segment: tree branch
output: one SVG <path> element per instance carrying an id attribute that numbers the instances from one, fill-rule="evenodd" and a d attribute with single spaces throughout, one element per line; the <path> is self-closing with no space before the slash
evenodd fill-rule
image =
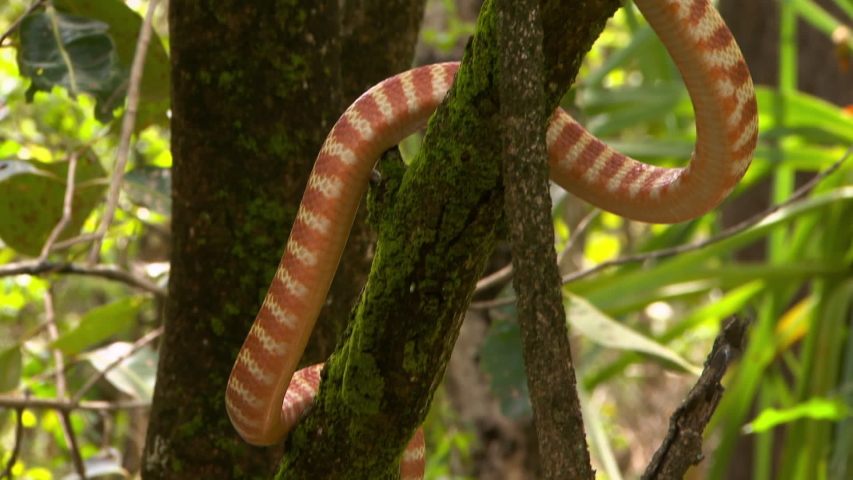
<path id="1" fill-rule="evenodd" d="M 106 265 L 98 264 L 90 266 L 72 263 L 31 260 L 8 264 L 0 266 L 0 277 L 25 274 L 32 275 L 55 274 L 68 274 L 93 276 L 121 282 L 131 286 L 153 294 L 164 299 L 167 294 L 166 290 L 159 287 L 147 279 L 135 276 L 114 265 Z"/>
<path id="2" fill-rule="evenodd" d="M 518 293 L 519 321 L 527 378 L 533 410 L 544 479 L 591 479 L 595 476 L 591 466 L 573 368 L 555 249 L 548 179 L 549 168 L 545 137 L 546 125 L 551 113 L 546 107 L 543 89 L 543 72 L 542 33 L 538 6 L 534 0 L 496 0 L 498 14 L 499 90 L 501 100 L 503 185 L 506 190 L 505 210 L 510 230 L 515 288 Z"/>
<path id="3" fill-rule="evenodd" d="M 449 96 L 433 117 L 423 147 L 377 216 L 378 248 L 370 278 L 343 343 L 328 362 L 323 383 L 312 409 L 290 436 L 280 478 L 394 478 L 397 459 L 416 427 L 422 423 L 435 389 L 439 385 L 475 285 L 502 232 L 499 226 L 504 202 L 499 161 L 501 149 L 493 137 L 500 128 L 498 117 L 496 15 L 492 1 L 485 1 L 475 34 Z M 563 2 L 542 0 L 543 11 L 559 19 L 550 19 L 551 41 L 569 42 L 549 49 L 549 33 L 546 28 L 546 110 L 552 110 L 567 89 L 585 51 L 619 3 L 612 0 L 591 0 L 581 12 Z M 352 438 L 373 439 L 368 442 L 351 442 Z M 599 8 L 603 5 L 612 6 L 609 11 Z"/>
<path id="4" fill-rule="evenodd" d="M 702 449 L 703 433 L 722 397 L 724 389 L 720 383 L 729 364 L 745 351 L 748 322 L 735 318 L 723 330 L 716 339 L 711 352 L 707 358 L 703 372 L 683 403 L 672 415 L 668 433 L 642 476 L 643 480 L 678 480 L 683 478 L 690 467 L 699 463 L 703 458 Z"/>

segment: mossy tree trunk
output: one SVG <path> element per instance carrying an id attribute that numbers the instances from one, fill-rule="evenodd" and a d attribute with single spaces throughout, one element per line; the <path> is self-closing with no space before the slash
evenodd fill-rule
<path id="1" fill-rule="evenodd" d="M 188 2 L 172 0 L 169 9 L 172 63 L 173 221 L 173 256 L 166 326 L 143 466 L 144 478 L 271 478 L 278 467 L 282 448 L 252 449 L 234 433 L 224 409 L 225 385 L 233 363 L 279 261 L 310 169 L 328 129 L 361 88 L 409 67 L 423 7 L 423 1 L 361 1 L 354 10 L 364 21 L 347 20 L 343 34 L 338 0 Z M 344 327 L 367 274 L 372 237 L 360 213 L 318 329 L 303 362 L 314 363 L 327 358 Z M 351 74 L 341 70 L 343 50 L 383 61 Z M 397 45 L 391 50 L 381 48 L 383 42 Z"/>
<path id="2" fill-rule="evenodd" d="M 170 2 L 173 75 L 173 263 L 167 321 L 143 469 L 144 478 L 269 478 L 277 468 L 281 449 L 254 449 L 238 439 L 225 415 L 223 397 L 230 368 L 279 260 L 309 169 L 327 131 L 348 102 L 366 86 L 408 67 L 424 2 L 348 2 L 342 21 L 337 1 L 298 0 L 284 4 L 259 0 L 193 3 L 177 0 Z M 329 368 L 317 403 L 286 445 L 282 478 L 394 478 L 396 458 L 423 417 L 441 379 L 474 285 L 501 232 L 503 200 L 500 177 L 497 111 L 495 17 L 491 2 L 485 3 L 476 35 L 450 99 L 435 118 L 421 154 L 404 174 L 391 172 L 399 166 L 389 162 L 384 173 L 392 186 L 375 210 L 380 241 L 369 284 Z M 541 0 L 545 39 L 545 95 L 554 108 L 574 77 L 582 57 L 619 4 L 618 0 L 589 0 L 581 11 L 570 1 Z M 318 326 L 321 334 L 303 363 L 322 361 L 345 324 L 347 313 L 361 286 L 370 237 L 360 216 L 341 268 L 344 279 L 333 284 L 331 307 Z"/>
<path id="3" fill-rule="evenodd" d="M 448 99 L 433 118 L 421 152 L 406 172 L 397 176 L 398 166 L 392 162 L 384 163 L 386 180 L 392 185 L 374 208 L 379 241 L 368 284 L 343 341 L 329 363 L 321 390 L 313 408 L 290 437 L 280 479 L 359 479 L 396 478 L 396 461 L 417 426 L 423 421 L 434 391 L 441 380 L 475 284 L 502 231 L 503 197 L 500 173 L 500 143 L 494 140 L 499 129 L 497 84 L 496 17 L 492 1 L 485 2 L 475 35 Z M 541 1 L 545 38 L 545 78 L 541 79 L 549 109 L 555 108 L 573 79 L 582 58 L 620 2 L 610 0 L 588 1 L 582 11 L 569 2 Z"/>

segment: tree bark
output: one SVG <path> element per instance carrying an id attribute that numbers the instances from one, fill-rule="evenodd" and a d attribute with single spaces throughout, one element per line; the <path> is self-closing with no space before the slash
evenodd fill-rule
<path id="1" fill-rule="evenodd" d="M 169 13 L 172 51 L 173 255 L 166 325 L 142 471 L 145 478 L 200 478 L 271 477 L 278 468 L 281 448 L 251 448 L 236 435 L 225 413 L 223 395 L 230 370 L 280 258 L 309 173 L 323 139 L 352 96 L 343 86 L 362 82 L 341 74 L 342 42 L 338 1 L 296 1 L 284 6 L 259 0 L 196 3 L 172 0 Z M 328 356 L 345 325 L 368 269 L 372 237 L 365 222 L 357 220 L 322 317 L 303 362 L 317 363 Z M 404 11 L 390 10 L 372 26 L 354 26 L 342 43 L 346 45 L 368 28 L 374 36 L 397 41 L 396 60 L 386 55 L 387 64 L 370 73 L 374 82 L 407 68 L 414 48 L 412 26 L 417 24 L 418 2 L 409 2 Z M 381 44 L 367 46 L 363 53 L 370 56 Z"/>
<path id="2" fill-rule="evenodd" d="M 495 29 L 496 16 L 492 2 L 484 3 L 475 35 L 449 97 L 432 120 L 420 154 L 402 176 L 383 175 L 400 184 L 389 192 L 375 214 L 379 243 L 368 283 L 342 345 L 331 358 L 324 374 L 324 383 L 312 408 L 291 436 L 280 479 L 334 479 L 395 478 L 397 459 L 414 431 L 423 420 L 433 394 L 441 380 L 475 284 L 500 235 L 503 204 L 499 158 L 501 146 L 494 141 L 494 132 L 499 129 Z M 545 31 L 545 77 L 547 109 L 553 110 L 573 79 L 582 57 L 619 3 L 607 0 L 587 3 L 587 9 L 576 10 L 565 2 L 547 1 L 541 2 Z"/>

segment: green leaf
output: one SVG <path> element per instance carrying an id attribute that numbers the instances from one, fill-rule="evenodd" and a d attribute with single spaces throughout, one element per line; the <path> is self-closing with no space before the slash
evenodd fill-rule
<path id="1" fill-rule="evenodd" d="M 676 353 L 659 343 L 645 336 L 634 331 L 604 314 L 583 298 L 568 293 L 567 300 L 567 319 L 572 328 L 590 340 L 606 347 L 649 354 L 671 362 L 696 375 L 701 374 L 701 369 L 689 363 Z"/>
<path id="2" fill-rule="evenodd" d="M 124 189 L 133 202 L 165 216 L 171 213 L 171 169 L 152 166 L 142 166 L 127 172 L 124 177 Z"/>
<path id="3" fill-rule="evenodd" d="M 46 163 L 33 161 L 3 160 L 0 164 L 0 237 L 6 245 L 21 253 L 32 256 L 38 256 L 48 237 L 62 217 L 68 167 L 68 162 Z M 90 181 L 104 177 L 104 171 L 94 154 L 90 151 L 78 158 L 71 218 L 59 239 L 63 240 L 77 235 L 91 212 L 99 203 L 107 185 Z"/>
<path id="4" fill-rule="evenodd" d="M 118 365 L 107 372 L 105 377 L 110 383 L 123 392 L 139 400 L 148 400 L 152 398 L 158 360 L 157 354 L 149 348 L 141 348 L 125 359 Z M 133 347 L 131 343 L 121 342 L 115 342 L 107 347 L 96 350 L 83 355 L 97 370 L 102 372 L 117 360 L 127 355 Z"/>
<path id="5" fill-rule="evenodd" d="M 769 408 L 761 412 L 756 419 L 743 427 L 744 433 L 758 433 L 767 431 L 776 426 L 805 418 L 820 420 L 839 421 L 849 416 L 849 409 L 841 399 L 813 398 L 803 403 L 787 409 L 779 409 Z"/>
<path id="6" fill-rule="evenodd" d="M 121 331 L 129 325 L 135 318 L 140 306 L 145 301 L 145 297 L 138 296 L 126 298 L 104 306 L 99 307 L 88 312 L 81 320 L 77 328 L 61 336 L 53 342 L 52 346 L 59 349 L 67 355 L 75 355 Z"/>
<path id="7" fill-rule="evenodd" d="M 19 346 L 17 344 L 6 348 L 0 349 L 0 392 L 6 392 L 14 390 L 18 387 L 21 378 L 22 368 L 22 358 Z"/>
<path id="8" fill-rule="evenodd" d="M 54 4 L 61 11 L 101 21 L 109 26 L 109 33 L 115 44 L 119 64 L 121 68 L 129 72 L 133 59 L 143 18 L 121 0 L 55 0 Z M 140 89 L 140 100 L 137 113 L 136 132 L 152 124 L 165 128 L 170 128 L 167 113 L 170 103 L 170 59 L 157 33 L 153 32 L 148 46 Z"/>
<path id="9" fill-rule="evenodd" d="M 99 121 L 106 123 L 113 118 L 112 111 L 123 104 L 126 92 L 127 70 L 120 65 L 117 53 L 111 37 L 106 33 L 109 27 L 103 22 L 74 15 L 59 13 L 51 10 L 47 13 L 30 14 L 21 21 L 20 32 L 21 45 L 18 56 L 18 64 L 22 75 L 30 78 L 32 82 L 26 94 L 27 101 L 31 102 L 36 92 L 41 91 L 50 92 L 55 85 L 65 88 L 72 97 L 82 93 L 88 93 L 96 99 L 95 116 Z"/>
<path id="10" fill-rule="evenodd" d="M 481 350 L 480 364 L 483 371 L 490 379 L 490 389 L 499 400 L 501 412 L 509 418 L 520 418 L 528 415 L 532 412 L 529 400 L 529 394 L 524 366 L 519 328 L 517 323 L 504 320 L 497 320 L 492 323 Z"/>
<path id="11" fill-rule="evenodd" d="M 782 91 L 765 88 L 757 88 L 756 93 L 761 121 L 762 138 L 774 138 L 793 133 L 798 133 L 805 139 L 817 142 L 831 141 L 844 144 L 853 143 L 853 119 L 846 115 L 841 108 L 826 101 L 804 93 Z"/>

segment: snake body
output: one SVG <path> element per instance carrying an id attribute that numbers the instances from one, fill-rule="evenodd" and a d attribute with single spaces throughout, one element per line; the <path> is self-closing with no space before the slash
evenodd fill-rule
<path id="1" fill-rule="evenodd" d="M 329 134 L 317 158 L 293 226 L 283 257 L 261 308 L 237 358 L 227 386 L 226 405 L 232 423 L 247 443 L 266 446 L 284 439 L 313 399 L 320 381 L 320 364 L 294 373 L 322 306 L 374 163 L 381 153 L 423 127 L 450 87 L 459 63 L 444 63 L 417 68 L 389 78 L 367 91 L 342 115 Z M 707 0 L 634 0 L 678 66 L 692 100 L 696 117 L 697 140 L 690 164 L 684 168 L 662 168 L 641 163 L 608 148 L 559 108 L 553 115 L 547 134 L 552 180 L 570 192 L 599 207 L 634 220 L 657 223 L 676 223 L 697 217 L 716 207 L 732 190 L 747 170 L 757 141 L 758 122 L 755 96 L 748 68 L 729 30 Z M 402 479 L 422 479 L 424 464 L 423 436 L 419 431 L 401 460 Z"/>

